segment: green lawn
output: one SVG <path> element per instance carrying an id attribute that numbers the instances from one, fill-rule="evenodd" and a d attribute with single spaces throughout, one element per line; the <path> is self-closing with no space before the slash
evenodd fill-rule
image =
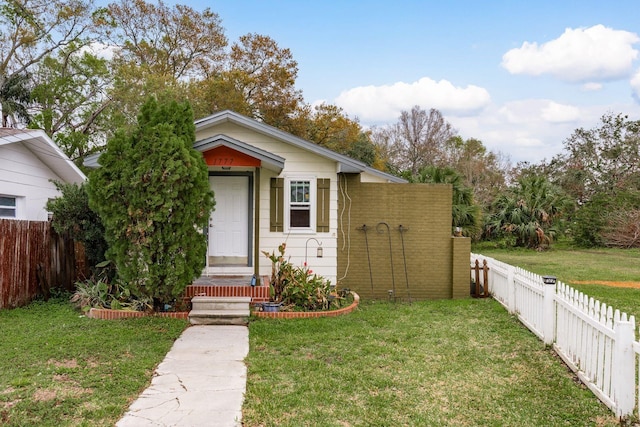
<path id="1" fill-rule="evenodd" d="M 280 321 L 268 319 L 255 320 L 250 325 L 250 353 L 247 359 L 248 381 L 243 420 L 246 426 L 587 426 L 613 426 L 618 424 L 610 411 L 579 383 L 557 357 L 494 300 L 464 300 L 428 301 L 411 304 L 364 303 L 359 310 L 348 316 L 326 319 L 307 319 Z"/>
<path id="2" fill-rule="evenodd" d="M 607 249 L 603 248 L 591 249 L 573 248 L 564 244 L 554 245 L 551 250 L 540 252 L 521 249 L 498 249 L 487 243 L 472 247 L 473 252 L 482 254 L 541 275 L 555 275 L 560 280 L 591 297 L 636 317 L 640 321 L 640 289 L 616 288 L 593 284 L 576 284 L 572 282 L 607 281 L 623 281 L 640 282 L 640 249 Z"/>
<path id="3" fill-rule="evenodd" d="M 72 308 L 66 300 L 36 302 L 24 308 L 0 311 L 0 426 L 113 426 L 130 404 L 149 383 L 155 366 L 163 359 L 174 341 L 186 326 L 186 322 L 181 320 L 157 318 L 130 319 L 117 321 L 105 321 L 86 318 Z"/>

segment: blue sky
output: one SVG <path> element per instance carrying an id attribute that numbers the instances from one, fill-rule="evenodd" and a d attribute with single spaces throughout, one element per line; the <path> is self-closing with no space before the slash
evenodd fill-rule
<path id="1" fill-rule="evenodd" d="M 597 126 L 602 115 L 608 112 L 628 114 L 631 119 L 640 119 L 640 2 L 623 0 L 611 2 L 595 1 L 365 1 L 284 1 L 234 0 L 219 2 L 192 0 L 186 4 L 198 10 L 208 7 L 219 15 L 229 41 L 234 42 L 241 35 L 252 32 L 270 36 L 283 48 L 290 48 L 299 68 L 297 85 L 308 103 L 326 102 L 335 103 L 366 126 L 379 126 L 395 122 L 400 112 L 418 104 L 422 109 L 437 108 L 464 138 L 478 138 L 490 149 L 508 155 L 512 161 L 549 159 L 562 150 L 562 143 L 576 128 Z"/>

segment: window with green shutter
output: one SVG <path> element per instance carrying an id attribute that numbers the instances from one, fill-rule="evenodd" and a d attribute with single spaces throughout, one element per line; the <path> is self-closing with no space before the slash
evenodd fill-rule
<path id="1" fill-rule="evenodd" d="M 324 178 L 319 179 L 271 178 L 270 201 L 270 231 L 274 232 L 281 231 L 306 231 L 329 232 L 330 204 L 330 179 Z"/>

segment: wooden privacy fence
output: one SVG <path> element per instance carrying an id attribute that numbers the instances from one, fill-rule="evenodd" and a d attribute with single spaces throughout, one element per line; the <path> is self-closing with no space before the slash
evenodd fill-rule
<path id="1" fill-rule="evenodd" d="M 491 295 L 535 334 L 556 352 L 590 390 L 620 418 L 626 418 L 638 414 L 637 409 L 640 405 L 636 400 L 636 393 L 640 397 L 639 385 L 636 376 L 636 362 L 640 353 L 640 343 L 636 341 L 635 318 L 612 308 L 562 283 L 551 280 L 491 258 L 471 253 L 471 263 L 483 259 L 489 267 L 488 279 L 491 284 Z"/>
<path id="2" fill-rule="evenodd" d="M 79 244 L 67 237 L 58 235 L 53 231 L 49 222 L 31 221 L 0 220 L 0 308 L 12 308 L 26 305 L 37 296 L 48 298 L 51 288 L 61 288 L 67 290 L 73 290 L 75 281 L 85 273 L 84 248 Z"/>

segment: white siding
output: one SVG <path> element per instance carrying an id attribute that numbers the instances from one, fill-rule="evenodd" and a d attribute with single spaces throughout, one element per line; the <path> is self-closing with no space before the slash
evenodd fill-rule
<path id="1" fill-rule="evenodd" d="M 17 219 L 42 221 L 47 221 L 47 213 L 45 206 L 48 199 L 58 197 L 59 193 L 50 180 L 62 180 L 20 143 L 8 144 L 0 147 L 0 195 L 14 196 L 18 197 L 17 204 L 18 208 Z"/>
<path id="2" fill-rule="evenodd" d="M 316 273 L 330 280 L 332 284 L 336 284 L 337 268 L 337 218 L 338 196 L 337 166 L 336 162 L 276 139 L 231 123 L 226 123 L 200 131 L 197 136 L 198 140 L 217 135 L 222 134 L 285 158 L 285 167 L 279 175 L 265 169 L 261 169 L 260 196 L 260 255 L 256 261 L 261 275 L 269 275 L 271 271 L 270 261 L 262 254 L 263 250 L 269 253 L 276 251 L 279 245 L 286 242 L 287 247 L 285 254 L 294 265 L 302 266 L 305 260 L 305 246 L 307 250 L 307 265 Z M 330 179 L 330 231 L 319 233 L 314 231 L 305 233 L 270 232 L 270 179 L 277 176 L 282 178 L 297 177 L 308 177 Z M 322 243 L 323 258 L 317 258 L 317 243 L 311 237 Z"/>

